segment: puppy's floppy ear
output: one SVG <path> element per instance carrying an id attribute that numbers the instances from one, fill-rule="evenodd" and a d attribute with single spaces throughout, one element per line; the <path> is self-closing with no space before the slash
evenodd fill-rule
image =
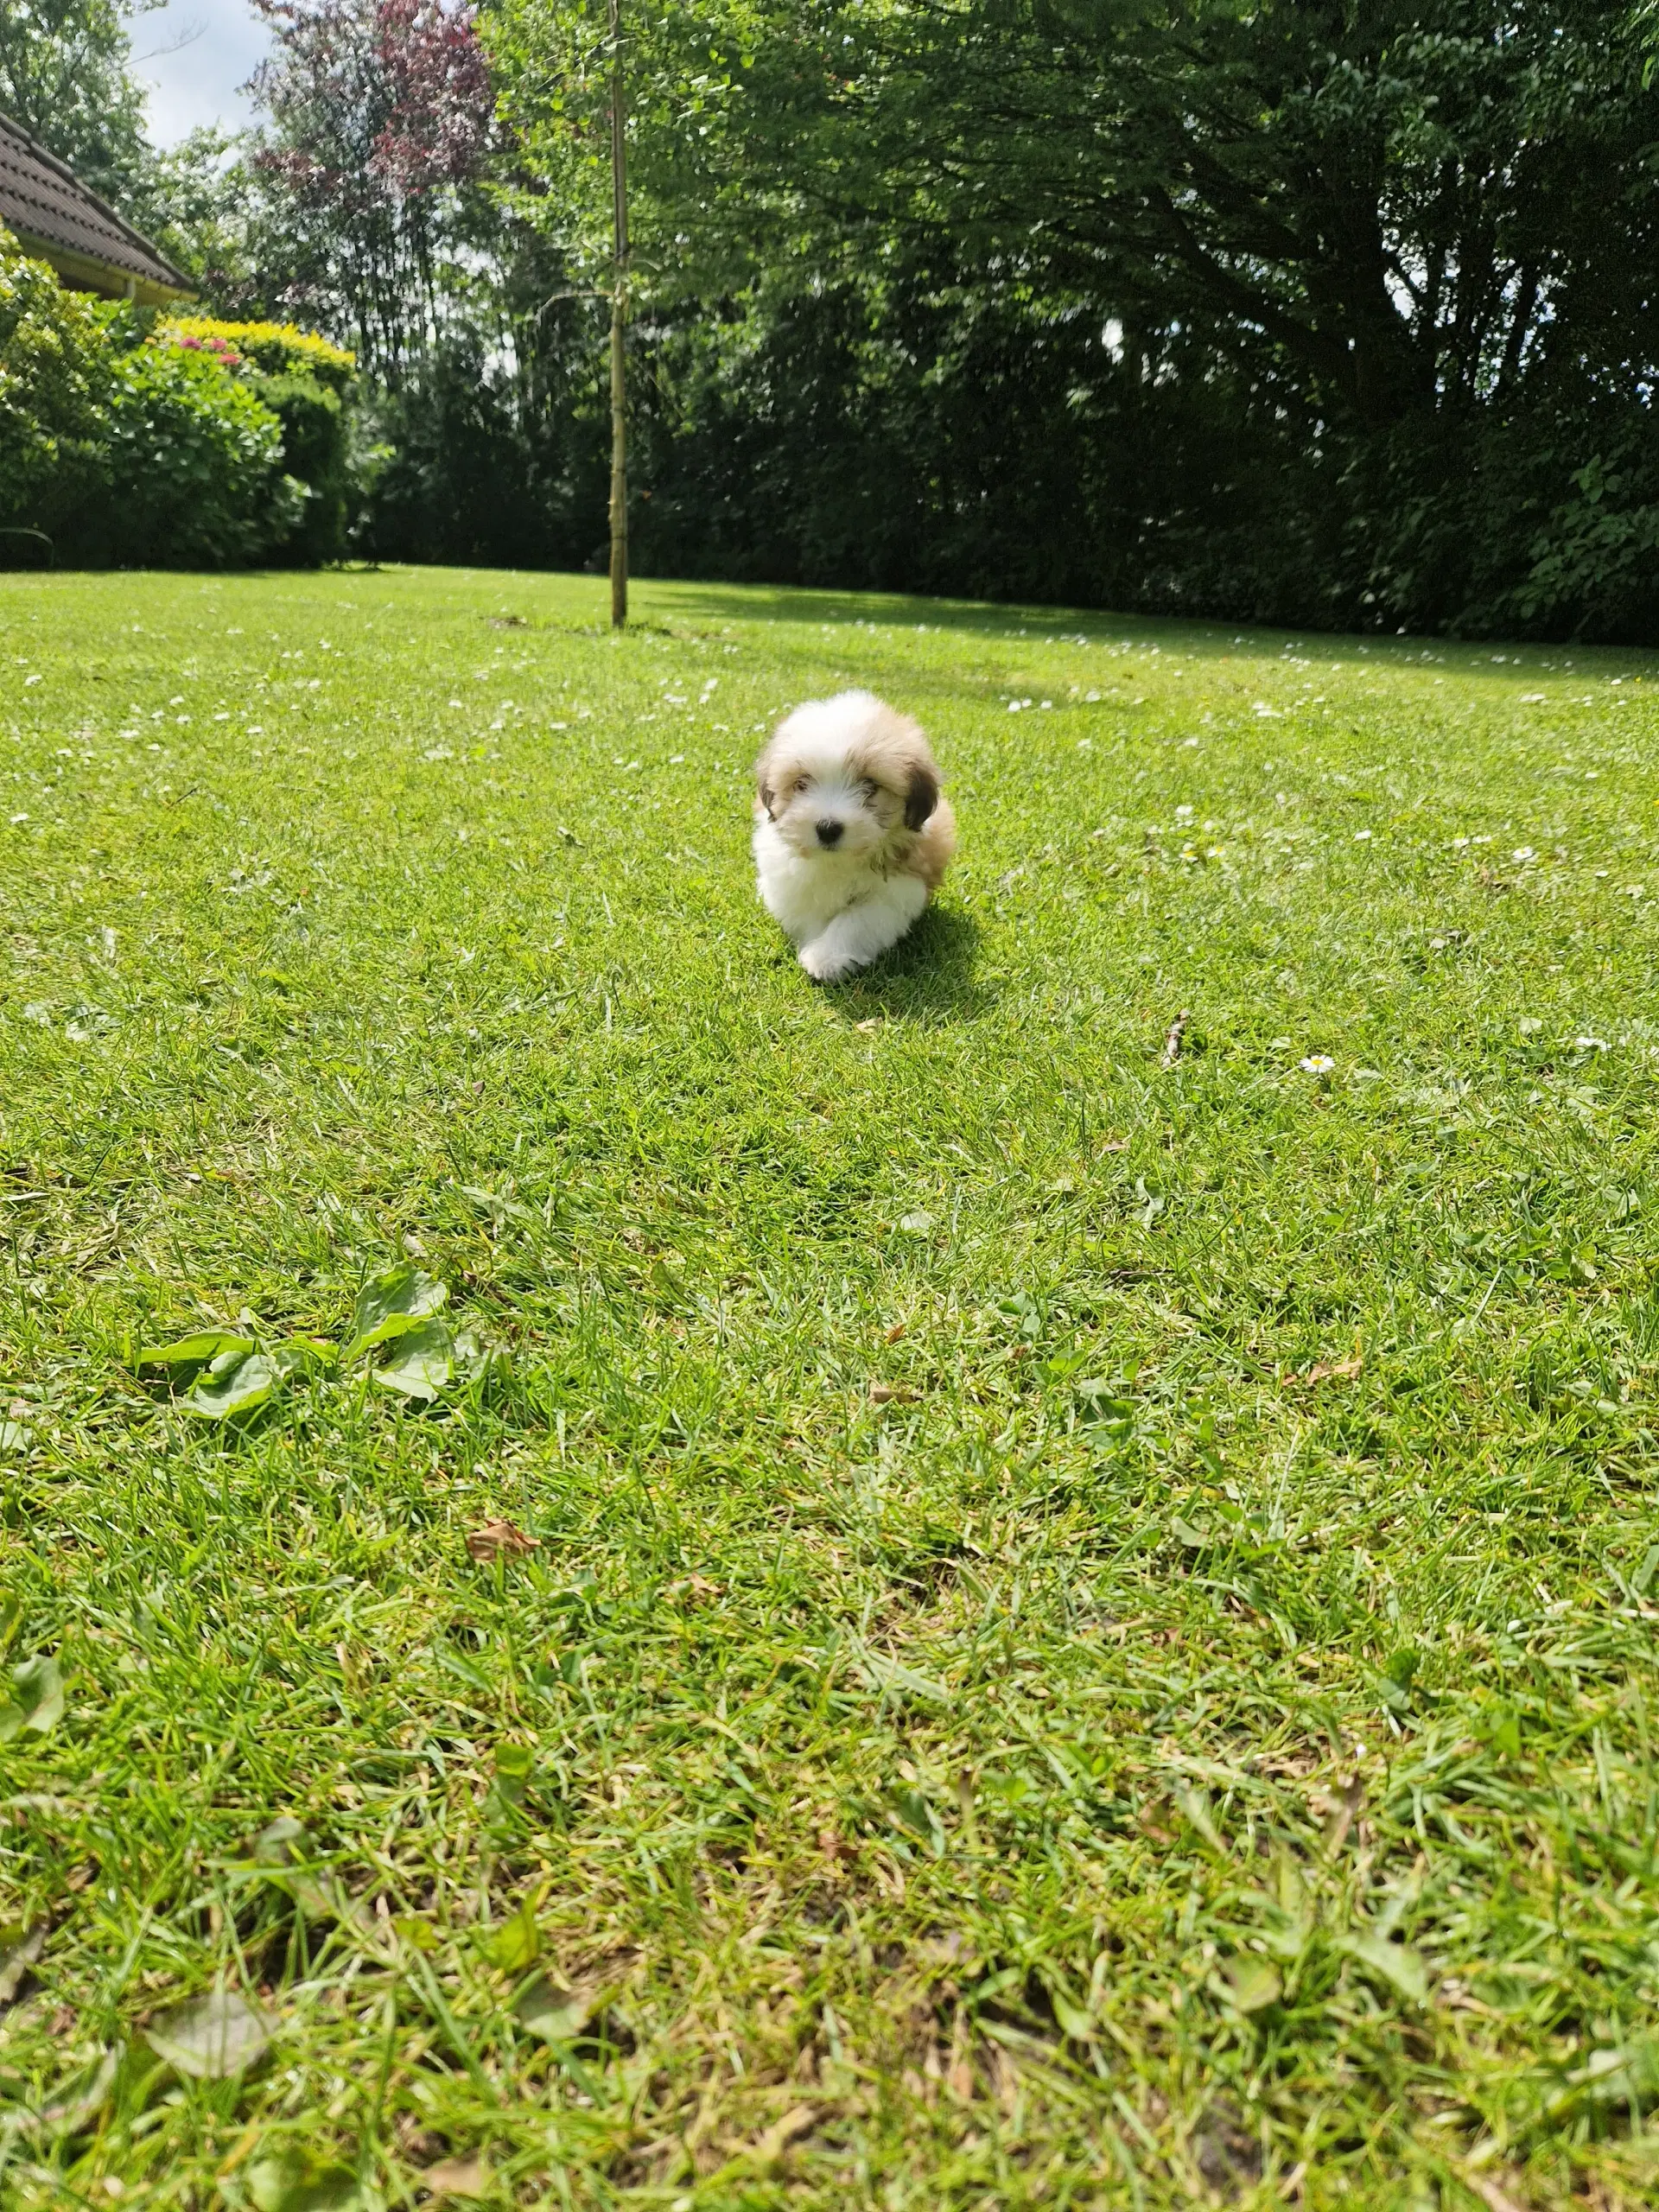
<path id="1" fill-rule="evenodd" d="M 918 763 L 912 766 L 905 805 L 905 823 L 909 831 L 919 830 L 935 810 L 939 797 L 939 781 L 931 766 Z"/>
<path id="2" fill-rule="evenodd" d="M 772 764 L 777 732 L 756 760 L 754 770 L 758 800 L 770 820 L 773 818 L 772 810 L 776 792 Z"/>

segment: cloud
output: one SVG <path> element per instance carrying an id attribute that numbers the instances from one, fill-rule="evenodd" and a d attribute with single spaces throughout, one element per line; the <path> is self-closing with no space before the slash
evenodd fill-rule
<path id="1" fill-rule="evenodd" d="M 243 128 L 251 118 L 251 103 L 241 88 L 265 54 L 269 34 L 242 0 L 167 0 L 167 4 L 141 16 L 135 26 L 134 72 L 148 88 L 147 111 L 151 137 L 161 147 L 172 147 L 198 126 L 216 124 L 227 129 Z"/>

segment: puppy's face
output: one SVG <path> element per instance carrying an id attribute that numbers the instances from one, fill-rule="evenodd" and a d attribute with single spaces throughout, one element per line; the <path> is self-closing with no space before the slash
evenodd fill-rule
<path id="1" fill-rule="evenodd" d="M 840 858 L 850 864 L 868 864 L 898 849 L 925 823 L 938 802 L 939 776 L 920 728 L 868 693 L 850 692 L 798 708 L 781 723 L 757 765 L 757 803 L 788 847 L 801 858 Z"/>

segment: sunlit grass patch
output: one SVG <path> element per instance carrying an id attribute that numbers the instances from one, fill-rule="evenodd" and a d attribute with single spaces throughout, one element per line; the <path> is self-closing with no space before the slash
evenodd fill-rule
<path id="1" fill-rule="evenodd" d="M 1653 713 L 1637 658 L 1281 636 L 826 595 L 645 586 L 635 632 L 611 639 L 592 583 L 516 575 L 392 572 L 263 579 L 11 577 L 0 589 L 3 1319 L 0 1322 L 0 2190 L 19 2202 L 277 2206 L 414 2203 L 424 2188 L 504 2204 L 908 2208 L 1300 2200 L 1306 2205 L 1650 2201 L 1659 1943 L 1651 1727 L 1659 1526 L 1653 1505 Z M 944 898 L 886 964 L 834 993 L 809 985 L 753 899 L 747 855 L 748 761 L 783 706 L 855 680 L 926 723 L 963 825 Z"/>

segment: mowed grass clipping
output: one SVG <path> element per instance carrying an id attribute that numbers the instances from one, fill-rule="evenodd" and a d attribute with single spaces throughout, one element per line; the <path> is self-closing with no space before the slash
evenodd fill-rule
<path id="1" fill-rule="evenodd" d="M 1339 640 L 911 602 L 646 585 L 619 641 L 593 581 L 391 570 L 294 578 L 21 577 L 0 583 L 3 1314 L 0 1316 L 0 2202 L 318 2212 L 445 2202 L 573 2208 L 876 2208 L 1640 2206 L 1659 2189 L 1659 1867 L 1654 1117 L 1656 714 L 1636 656 Z M 749 761 L 780 709 L 858 682 L 925 721 L 962 818 L 962 857 L 925 923 L 868 979 L 828 993 L 805 980 L 753 895 Z M 247 1412 L 216 1420 L 210 1355 L 144 1356 L 204 1333 L 223 1373 L 267 1376 Z M 345 1356 L 368 1319 L 431 1329 Z"/>

